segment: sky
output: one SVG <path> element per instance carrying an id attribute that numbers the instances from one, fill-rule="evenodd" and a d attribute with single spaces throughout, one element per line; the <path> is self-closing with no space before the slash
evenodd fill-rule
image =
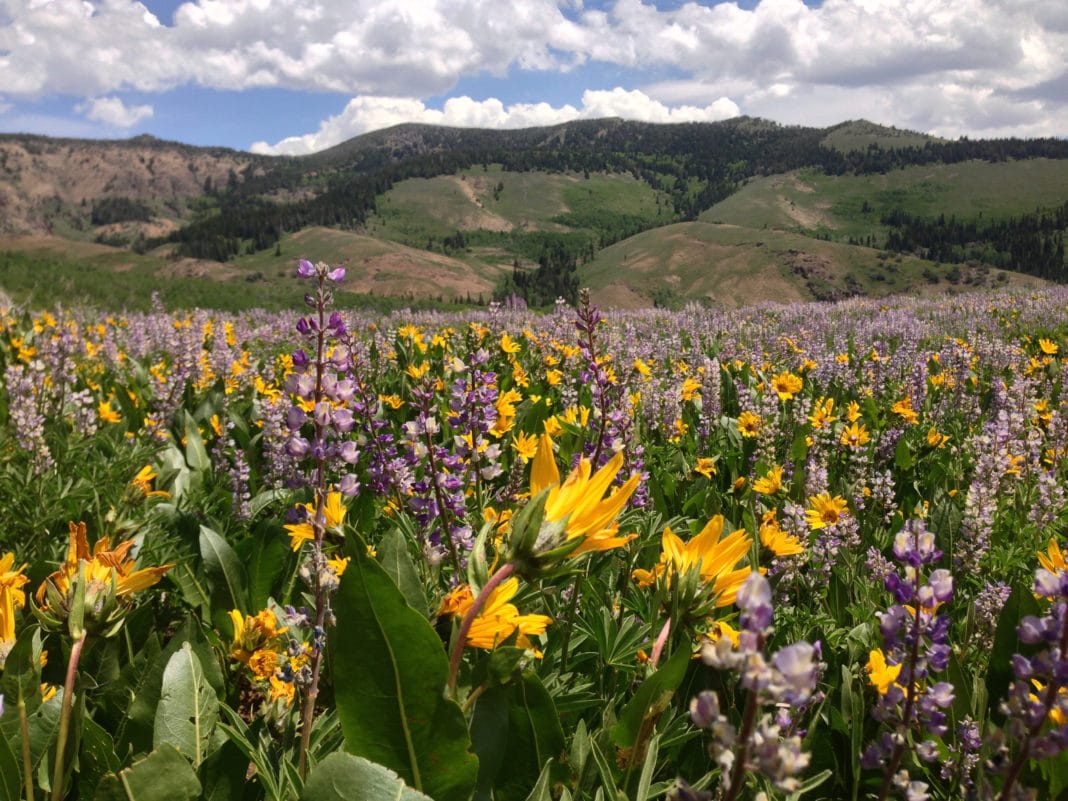
<path id="1" fill-rule="evenodd" d="M 607 116 L 655 122 L 716 121 L 747 114 L 785 124 L 824 126 L 858 118 L 951 138 L 1068 136 L 1068 1 L 1054 0 L 747 0 L 736 2 L 655 0 L 0 0 L 0 131 L 113 140 L 145 133 L 170 140 L 271 154 L 302 154 L 324 149 L 354 136 L 403 122 L 513 129 Z"/>

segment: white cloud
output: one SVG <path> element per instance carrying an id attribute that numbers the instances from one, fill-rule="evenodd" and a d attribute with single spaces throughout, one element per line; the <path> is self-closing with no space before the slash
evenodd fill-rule
<path id="1" fill-rule="evenodd" d="M 628 91 L 618 88 L 608 91 L 585 91 L 580 109 L 570 105 L 554 107 L 546 103 L 505 105 L 496 97 L 478 101 L 465 96 L 447 99 L 441 110 L 431 109 L 418 100 L 361 96 L 351 100 L 342 113 L 324 120 L 317 132 L 285 139 L 273 145 L 266 142 L 256 142 L 250 148 L 253 152 L 280 155 L 301 155 L 321 150 L 363 133 L 406 122 L 414 122 L 459 127 L 474 127 L 499 129 L 545 126 L 577 119 L 617 116 L 627 119 L 654 122 L 677 122 L 722 120 L 739 115 L 738 106 L 727 98 L 720 98 L 708 106 L 667 106 L 637 90 Z"/>
<path id="2" fill-rule="evenodd" d="M 862 108 L 903 109 L 915 119 L 943 117 L 938 87 L 953 88 L 948 106 L 968 110 L 967 119 L 988 126 L 972 133 L 1045 126 L 1063 118 L 1068 98 L 1051 96 L 1039 107 L 1026 97 L 1029 90 L 1052 85 L 1068 70 L 1068 19 L 1063 0 L 827 0 L 813 8 L 798 0 L 762 0 L 749 10 L 733 2 L 692 1 L 661 11 L 652 0 L 614 0 L 601 9 L 584 7 L 580 0 L 255 0 L 188 0 L 164 26 L 136 0 L 0 0 L 0 93 L 15 101 L 65 94 L 96 98 L 127 90 L 154 92 L 189 83 L 221 89 L 276 87 L 380 98 L 340 117 L 398 119 L 406 114 L 392 98 L 422 99 L 448 95 L 460 79 L 522 70 L 544 72 L 548 81 L 581 80 L 583 66 L 598 64 L 673 78 L 653 86 L 629 85 L 647 98 L 592 94 L 583 107 L 619 108 L 648 116 L 692 115 L 725 97 L 734 98 L 743 112 L 781 119 L 800 99 L 851 98 Z M 502 126 L 522 117 L 554 118 L 564 111 L 535 105 L 492 108 L 484 103 L 440 113 L 464 119 L 482 115 Z M 821 122 L 839 122 L 827 109 Z M 425 106 L 417 115 L 434 116 Z"/>
<path id="3" fill-rule="evenodd" d="M 90 120 L 103 123 L 107 125 L 119 128 L 130 128 L 145 119 L 151 118 L 155 113 L 151 105 L 140 105 L 127 107 L 120 98 L 116 97 L 92 98 L 85 103 L 79 104 L 74 108 L 77 112 L 82 113 Z"/>

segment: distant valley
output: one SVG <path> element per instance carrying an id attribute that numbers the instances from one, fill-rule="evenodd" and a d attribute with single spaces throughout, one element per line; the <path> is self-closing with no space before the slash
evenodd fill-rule
<path id="1" fill-rule="evenodd" d="M 166 306 L 293 307 L 292 265 L 300 257 L 348 267 L 339 303 L 384 309 L 407 305 L 452 306 L 518 298 L 537 308 L 587 286 L 605 308 L 677 307 L 690 302 L 723 305 L 951 291 L 1067 280 L 1063 241 L 1068 222 L 1068 142 L 1060 140 L 945 141 L 857 120 L 820 130 L 742 118 L 721 123 L 657 125 L 603 119 L 521 131 L 488 131 L 408 125 L 369 134 L 309 157 L 274 158 L 216 148 L 200 148 L 143 137 L 111 142 L 0 135 L 0 287 L 16 301 L 41 306 L 58 302 L 146 308 L 154 292 Z"/>

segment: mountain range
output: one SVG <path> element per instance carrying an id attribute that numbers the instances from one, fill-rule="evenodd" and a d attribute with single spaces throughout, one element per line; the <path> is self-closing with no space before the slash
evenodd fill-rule
<path id="1" fill-rule="evenodd" d="M 606 119 L 511 131 L 405 125 L 370 133 L 307 157 L 269 157 L 220 148 L 201 148 L 144 136 L 118 141 L 69 140 L 27 135 L 0 135 L 0 285 L 12 298 L 41 305 L 56 301 L 144 307 L 154 291 L 167 305 L 292 306 L 292 264 L 301 257 L 348 267 L 339 301 L 357 305 L 485 303 L 496 296 L 543 307 L 588 285 L 603 306 L 638 307 L 699 301 L 724 305 L 1037 284 L 1068 279 L 1062 238 L 1068 225 L 1068 140 L 946 140 L 857 120 L 819 129 L 742 117 L 724 122 L 662 125 Z"/>

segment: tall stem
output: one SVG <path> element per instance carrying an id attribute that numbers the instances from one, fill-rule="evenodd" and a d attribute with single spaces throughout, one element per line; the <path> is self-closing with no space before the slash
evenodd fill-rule
<path id="1" fill-rule="evenodd" d="M 60 801 L 63 797 L 65 787 L 63 779 L 64 771 L 64 759 L 69 732 L 75 681 L 81 654 L 88 635 L 83 630 L 79 636 L 74 639 L 67 669 L 59 726 L 52 786 L 51 801 Z"/>
<path id="2" fill-rule="evenodd" d="M 465 642 L 474 620 L 482 610 L 491 592 L 513 573 L 515 569 L 515 563 L 508 562 L 495 572 L 482 588 L 465 615 L 462 621 L 451 651 L 447 684 L 448 693 L 455 698 L 456 683 Z"/>
<path id="3" fill-rule="evenodd" d="M 733 769 L 731 773 L 730 784 L 725 801 L 734 801 L 739 795 L 748 755 L 750 736 L 755 723 L 758 707 L 756 690 L 750 689 L 747 693 L 742 725 L 738 740 L 740 744 Z"/>
<path id="4" fill-rule="evenodd" d="M 327 494 L 326 483 L 326 461 L 324 456 L 317 455 L 314 483 L 315 508 L 312 523 L 314 538 L 311 554 L 309 558 L 312 568 L 316 612 L 311 661 L 311 680 L 305 693 L 301 713 L 301 739 L 298 760 L 298 771 L 302 779 L 306 776 L 307 752 L 309 748 L 321 669 L 323 642 L 318 640 L 325 623 L 328 604 L 327 594 L 322 585 L 322 573 L 325 560 L 322 549 L 325 535 Z M 320 272 L 317 302 L 318 323 L 316 333 L 316 379 L 313 399 L 315 409 L 324 399 L 323 381 L 325 368 L 326 332 L 326 312 L 325 277 Z M 315 414 L 313 453 L 322 454 L 325 437 L 325 427 Z"/>
<path id="5" fill-rule="evenodd" d="M 32 760 L 30 744 L 30 736 L 26 704 L 20 686 L 20 692 L 18 700 L 18 705 L 22 743 L 23 773 L 25 792 L 25 801 L 34 801 L 34 790 Z"/>

